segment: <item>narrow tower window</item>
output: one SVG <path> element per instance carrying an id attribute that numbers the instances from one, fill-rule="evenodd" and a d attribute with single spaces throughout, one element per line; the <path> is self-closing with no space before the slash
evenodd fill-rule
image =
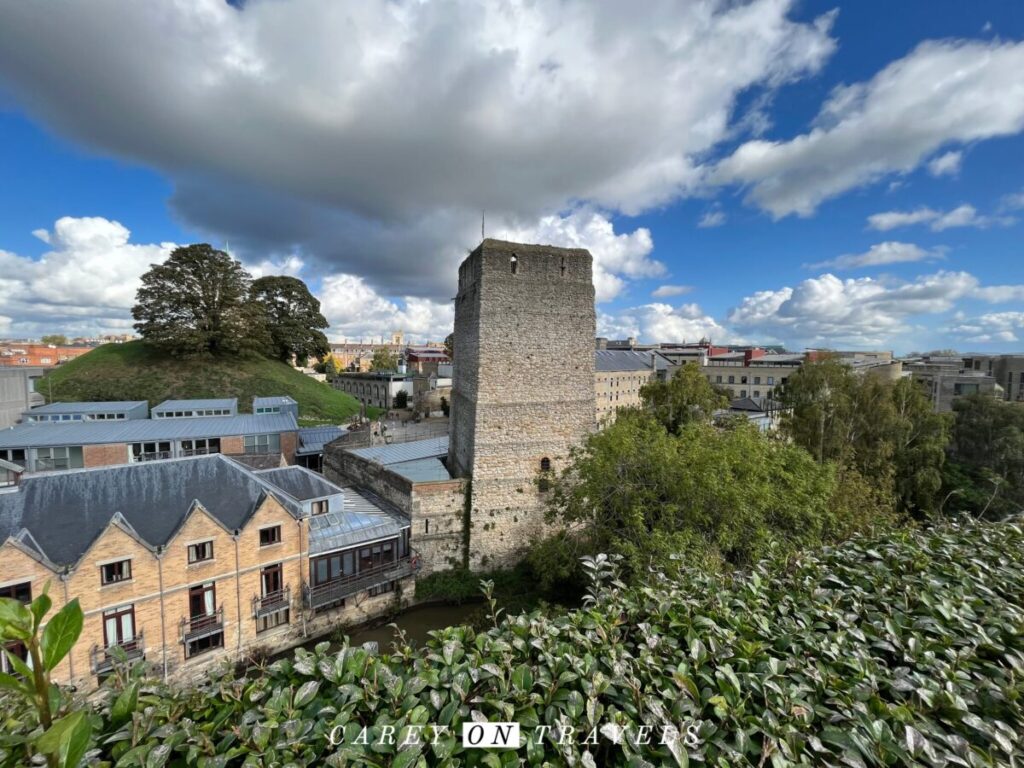
<path id="1" fill-rule="evenodd" d="M 565 277 L 566 267 L 565 262 L 565 258 L 563 257 L 562 256 L 561 263 L 561 276 Z"/>
<path id="2" fill-rule="evenodd" d="M 510 259 L 510 269 L 512 274 L 517 274 L 517 257 L 513 254 Z"/>

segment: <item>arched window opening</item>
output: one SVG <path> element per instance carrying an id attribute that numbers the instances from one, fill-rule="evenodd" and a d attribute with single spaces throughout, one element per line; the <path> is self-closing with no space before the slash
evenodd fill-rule
<path id="1" fill-rule="evenodd" d="M 551 462 L 549 458 L 545 457 L 541 459 L 540 468 L 542 472 L 549 472 L 551 469 Z"/>
<path id="2" fill-rule="evenodd" d="M 510 266 L 511 274 L 516 274 L 517 272 L 518 261 L 516 255 L 513 254 L 510 259 Z"/>
<path id="3" fill-rule="evenodd" d="M 538 490 L 543 493 L 549 491 L 551 486 L 551 462 L 549 458 L 545 457 L 540 460 L 540 475 L 538 479 Z"/>
<path id="4" fill-rule="evenodd" d="M 561 276 L 565 277 L 566 270 L 565 257 L 561 257 L 561 266 L 560 270 L 561 272 Z"/>

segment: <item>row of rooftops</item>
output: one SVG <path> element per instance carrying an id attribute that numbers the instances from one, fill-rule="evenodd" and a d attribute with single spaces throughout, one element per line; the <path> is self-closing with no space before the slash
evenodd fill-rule
<path id="1" fill-rule="evenodd" d="M 155 551 L 169 542 L 197 507 L 201 507 L 229 532 L 240 530 L 268 496 L 275 498 L 295 519 L 308 519 L 310 527 L 310 554 L 318 554 L 397 535 L 410 524 L 406 514 L 368 490 L 337 486 L 312 471 L 296 466 L 257 471 L 221 454 L 202 456 L 26 476 L 18 486 L 0 490 L 0 542 L 10 538 L 32 551 L 55 570 L 74 566 L 107 527 L 116 523 Z M 330 498 L 332 508 L 326 513 L 310 517 L 308 502 Z"/>
<path id="2" fill-rule="evenodd" d="M 149 409 L 147 401 L 122 401 L 60 402 L 39 406 L 23 413 L 25 423 L 64 423 L 76 421 L 117 421 L 178 418 L 203 418 L 238 416 L 238 398 L 222 398 L 218 399 L 199 399 L 167 400 Z M 252 406 L 252 415 L 271 415 L 289 412 L 298 417 L 298 403 L 289 396 L 253 397 Z"/>

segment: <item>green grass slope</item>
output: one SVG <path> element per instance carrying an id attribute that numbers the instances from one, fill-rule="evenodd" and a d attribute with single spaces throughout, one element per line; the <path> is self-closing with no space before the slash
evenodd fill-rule
<path id="1" fill-rule="evenodd" d="M 313 379 L 281 362 L 256 355 L 187 359 L 173 358 L 141 341 L 104 345 L 55 369 L 37 383 L 37 390 L 51 402 L 66 401 L 148 400 L 151 407 L 167 399 L 238 397 L 240 412 L 250 412 L 253 396 L 289 395 L 299 403 L 300 423 L 344 423 L 358 412 L 359 404 L 354 398 Z"/>

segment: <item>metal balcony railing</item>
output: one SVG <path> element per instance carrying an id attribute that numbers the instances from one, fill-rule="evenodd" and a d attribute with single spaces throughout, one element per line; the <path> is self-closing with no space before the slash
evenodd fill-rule
<path id="1" fill-rule="evenodd" d="M 154 452 L 144 452 L 133 455 L 133 462 L 141 462 L 168 459 L 172 458 L 172 451 L 156 451 Z"/>
<path id="2" fill-rule="evenodd" d="M 132 640 L 106 647 L 94 645 L 90 652 L 91 666 L 94 674 L 103 674 L 111 672 L 117 658 L 117 649 L 123 652 L 129 663 L 144 658 L 144 651 L 145 645 L 143 632 L 139 632 Z"/>
<path id="3" fill-rule="evenodd" d="M 254 620 L 280 612 L 291 607 L 291 591 L 289 585 L 282 590 L 274 592 L 261 596 L 254 596 L 252 599 L 252 613 Z"/>
<path id="4" fill-rule="evenodd" d="M 180 450 L 178 455 L 182 457 L 187 457 L 217 454 L 221 452 L 218 448 L 198 448 L 196 449 L 186 449 Z"/>
<path id="5" fill-rule="evenodd" d="M 362 591 L 410 576 L 413 572 L 412 558 L 406 557 L 393 562 L 385 563 L 339 579 L 315 586 L 304 585 L 304 602 L 306 607 L 315 610 L 338 602 Z"/>
<path id="6" fill-rule="evenodd" d="M 223 605 L 210 614 L 180 619 L 180 642 L 185 643 L 224 631 L 224 614 Z"/>

